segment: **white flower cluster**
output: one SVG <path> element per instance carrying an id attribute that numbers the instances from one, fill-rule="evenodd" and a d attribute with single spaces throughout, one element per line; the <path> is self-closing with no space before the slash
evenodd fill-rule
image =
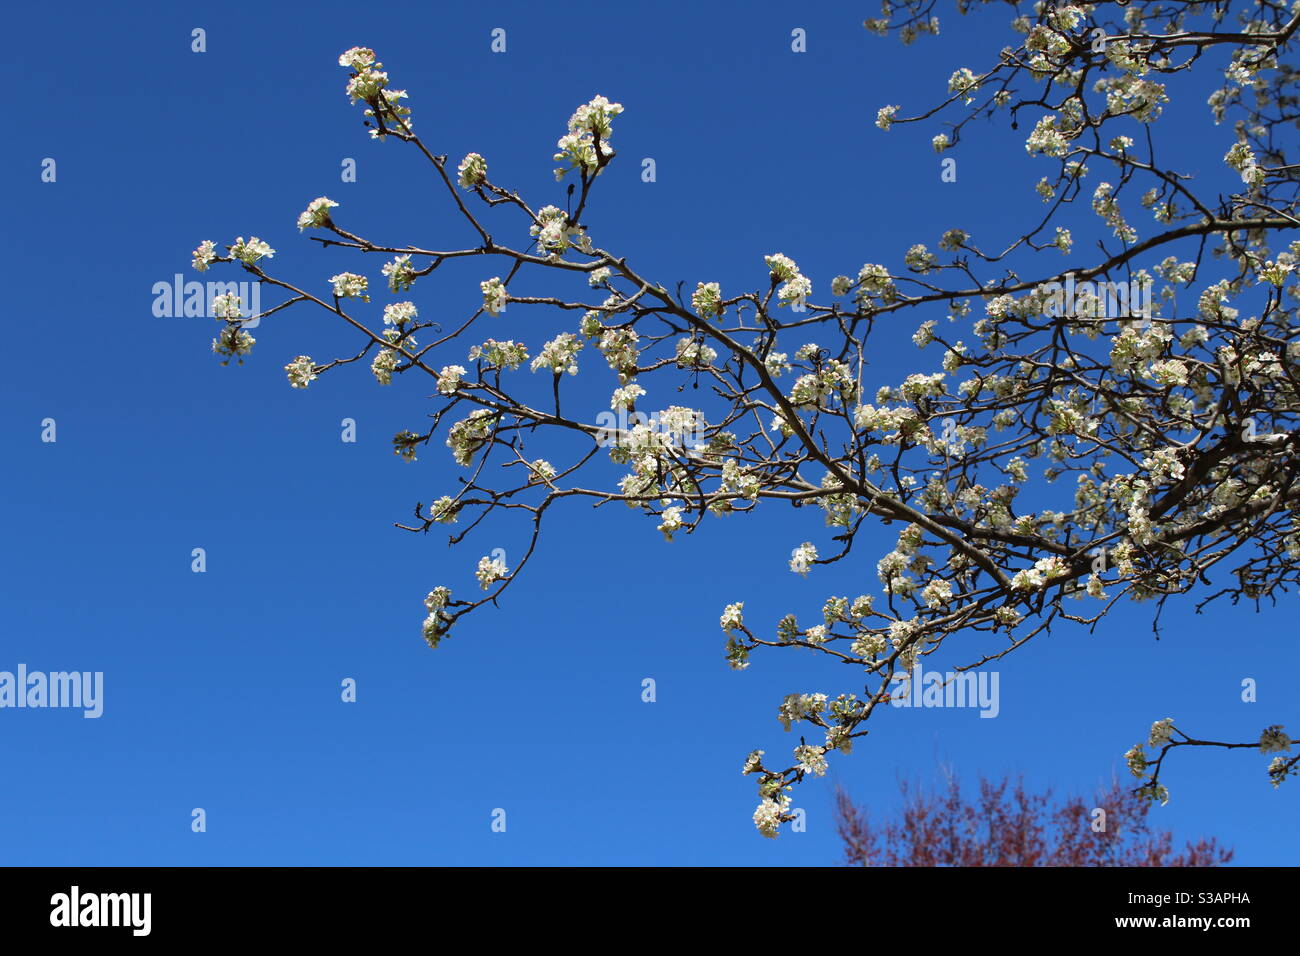
<path id="1" fill-rule="evenodd" d="M 453 457 L 457 464 L 464 466 L 471 464 L 474 454 L 486 444 L 492 433 L 496 420 L 496 413 L 488 409 L 480 409 L 473 412 L 466 418 L 454 424 L 451 428 L 445 443 L 452 451 Z"/>
<path id="2" fill-rule="evenodd" d="M 1224 162 L 1231 168 L 1240 173 L 1243 183 L 1250 185 L 1257 185 L 1263 182 L 1265 178 L 1265 172 L 1259 168 L 1255 155 L 1248 143 L 1240 142 L 1233 145 L 1224 156 Z"/>
<path id="3" fill-rule="evenodd" d="M 792 367 L 788 359 L 788 354 L 783 352 L 771 352 L 764 360 L 765 369 L 774 377 L 778 377 L 791 371 Z"/>
<path id="4" fill-rule="evenodd" d="M 607 329 L 602 333 L 597 347 L 605 357 L 611 369 L 619 373 L 621 381 L 626 382 L 637 372 L 637 364 L 639 357 L 639 335 L 632 329 Z"/>
<path id="5" fill-rule="evenodd" d="M 778 719 L 787 733 L 790 729 L 793 723 L 802 720 L 819 715 L 825 711 L 828 701 L 827 695 L 820 693 L 811 694 L 790 694 L 784 698 L 778 710 Z"/>
<path id="6" fill-rule="evenodd" d="M 536 220 L 530 228 L 530 234 L 537 238 L 539 244 L 547 253 L 558 254 L 564 252 L 572 245 L 588 253 L 592 253 L 593 249 L 591 241 L 582 228 L 570 222 L 566 212 L 553 205 L 549 205 L 538 210 Z"/>
<path id="7" fill-rule="evenodd" d="M 657 529 L 664 534 L 665 539 L 671 542 L 674 533 L 683 527 L 683 508 L 676 506 L 671 506 L 664 509 L 661 515 L 662 520 Z"/>
<path id="8" fill-rule="evenodd" d="M 426 607 L 430 612 L 423 624 L 423 636 L 430 647 L 436 647 L 446 632 L 449 622 L 445 610 L 450 601 L 451 593 L 449 589 L 443 585 L 435 588 L 429 593 L 424 602 Z"/>
<path id="9" fill-rule="evenodd" d="M 428 510 L 430 520 L 442 524 L 456 523 L 459 506 L 453 497 L 444 495 L 430 504 Z"/>
<path id="10" fill-rule="evenodd" d="M 1102 182 L 1095 189 L 1092 204 L 1093 211 L 1104 219 L 1115 235 L 1126 243 L 1134 243 L 1137 238 L 1137 232 L 1123 217 L 1119 204 L 1113 193 L 1113 186 L 1107 182 Z"/>
<path id="11" fill-rule="evenodd" d="M 367 302 L 369 301 L 368 291 L 368 279 L 363 276 L 349 272 L 344 272 L 330 278 L 333 288 L 333 293 L 336 298 L 359 298 Z"/>
<path id="12" fill-rule="evenodd" d="M 310 202 L 305 211 L 298 216 L 297 225 L 300 231 L 310 228 L 318 228 L 327 227 L 331 222 L 330 208 L 338 207 L 339 203 L 322 196 Z"/>
<path id="13" fill-rule="evenodd" d="M 857 384 L 852 371 L 845 363 L 835 359 L 830 359 L 821 366 L 817 372 L 804 375 L 797 379 L 790 391 L 790 403 L 797 406 L 812 405 L 826 410 L 828 400 L 834 397 L 845 403 L 852 402 L 857 396 Z"/>
<path id="14" fill-rule="evenodd" d="M 695 291 L 692 295 L 692 305 L 696 312 L 703 318 L 711 318 L 719 316 L 722 312 L 720 287 L 717 282 L 706 283 L 699 282 Z"/>
<path id="15" fill-rule="evenodd" d="M 545 367 L 558 375 L 566 372 L 571 375 L 576 375 L 578 371 L 576 357 L 585 345 L 572 333 L 566 332 L 547 342 L 531 364 L 531 370 L 535 372 Z"/>
<path id="16" fill-rule="evenodd" d="M 685 336 L 677 341 L 675 348 L 676 365 L 680 368 L 703 368 L 711 366 L 718 356 L 717 351 L 703 342 Z"/>
<path id="17" fill-rule="evenodd" d="M 1140 778 L 1144 776 L 1148 765 L 1147 756 L 1141 744 L 1137 744 L 1124 754 L 1129 771 L 1136 777 Z"/>
<path id="18" fill-rule="evenodd" d="M 1096 82 L 1095 88 L 1097 92 L 1106 91 L 1107 110 L 1113 115 L 1127 115 L 1143 123 L 1150 123 L 1158 119 L 1162 111 L 1162 104 L 1169 101 L 1163 84 L 1134 76 L 1128 75 Z M 1122 49 L 1123 43 L 1114 43 L 1108 53 Z"/>
<path id="19" fill-rule="evenodd" d="M 549 483 L 556 477 L 558 473 L 555 467 L 547 461 L 543 459 L 537 459 L 529 464 L 530 473 L 529 478 L 530 483 Z"/>
<path id="20" fill-rule="evenodd" d="M 241 297 L 233 293 L 223 293 L 214 297 L 211 302 L 211 308 L 215 318 L 225 321 L 236 321 L 242 318 L 242 302 Z"/>
<path id="21" fill-rule="evenodd" d="M 1160 386 L 1186 386 L 1188 382 L 1188 367 L 1183 361 L 1171 360 L 1155 362 L 1147 369 L 1147 375 Z"/>
<path id="22" fill-rule="evenodd" d="M 476 572 L 476 577 L 482 590 L 488 590 L 492 584 L 505 578 L 508 574 L 508 569 L 503 559 L 484 556 L 479 561 Z"/>
<path id="23" fill-rule="evenodd" d="M 789 796 L 782 794 L 778 799 L 763 799 L 753 814 L 753 820 L 759 832 L 764 836 L 770 838 L 775 838 L 785 814 L 788 812 L 791 801 Z"/>
<path id="24" fill-rule="evenodd" d="M 215 250 L 215 243 L 211 240 L 205 240 L 192 252 L 192 267 L 197 271 L 202 272 L 207 271 L 211 263 L 219 259 Z"/>
<path id="25" fill-rule="evenodd" d="M 384 265 L 380 271 L 388 278 L 390 291 L 395 293 L 408 290 L 414 283 L 416 278 L 415 271 L 411 261 L 410 255 L 402 255 L 397 257 L 391 262 Z"/>
<path id="26" fill-rule="evenodd" d="M 471 346 L 467 357 L 471 361 L 481 361 L 489 368 L 514 370 L 530 358 L 525 344 L 509 340 L 499 342 L 493 339 L 489 339 L 480 345 Z"/>
<path id="27" fill-rule="evenodd" d="M 774 284 L 785 283 L 777 290 L 778 304 L 783 305 L 791 305 L 802 302 L 812 291 L 811 281 L 801 273 L 793 260 L 782 254 L 778 253 L 764 257 Z"/>
<path id="28" fill-rule="evenodd" d="M 471 152 L 464 157 L 457 169 L 459 185 L 463 188 L 470 189 L 486 182 L 487 170 L 486 160 L 478 153 Z"/>
<path id="29" fill-rule="evenodd" d="M 285 366 L 290 385 L 294 388 L 306 389 L 309 383 L 317 378 L 314 361 L 309 357 L 301 355 Z"/>
<path id="30" fill-rule="evenodd" d="M 929 251 L 924 244 L 915 244 L 909 248 L 905 254 L 905 263 L 909 269 L 924 274 L 933 270 L 937 264 L 937 257 Z"/>
<path id="31" fill-rule="evenodd" d="M 1173 718 L 1164 718 L 1153 723 L 1150 733 L 1148 744 L 1152 747 L 1162 747 L 1171 742 L 1173 730 Z"/>
<path id="32" fill-rule="evenodd" d="M 817 548 L 811 542 L 805 542 L 793 550 L 789 564 L 791 571 L 806 577 L 811 564 L 818 558 Z"/>
<path id="33" fill-rule="evenodd" d="M 751 500 L 756 500 L 762 485 L 760 477 L 754 473 L 744 470 L 735 459 L 728 458 L 723 464 L 720 475 L 721 491 L 728 494 L 734 494 L 744 499 Z"/>
<path id="34" fill-rule="evenodd" d="M 219 355 L 225 356 L 227 361 L 232 357 L 242 357 L 250 354 L 256 340 L 243 329 L 233 325 L 227 325 L 212 342 L 212 351 Z"/>
<path id="35" fill-rule="evenodd" d="M 560 181 L 570 169 L 579 169 L 584 176 L 599 173 L 601 164 L 597 152 L 598 142 L 600 154 L 606 157 L 612 156 L 614 151 L 608 144 L 612 133 L 612 119 L 623 112 L 622 104 L 612 103 L 604 96 L 597 96 L 588 103 L 578 108 L 567 123 L 569 132 L 557 142 L 558 151 L 554 156 L 556 163 L 568 163 L 555 169 L 556 180 Z"/>
<path id="36" fill-rule="evenodd" d="M 436 383 L 438 392 L 444 395 L 453 395 L 461 385 L 463 376 L 467 374 L 467 370 L 459 365 L 450 365 L 444 367 L 438 374 Z"/>
<path id="37" fill-rule="evenodd" d="M 412 302 L 404 302 L 392 303 L 385 305 L 383 313 L 383 320 L 386 325 L 400 326 L 417 317 L 418 311 Z"/>
<path id="38" fill-rule="evenodd" d="M 399 102 L 407 97 L 406 90 L 388 90 L 389 76 L 379 68 L 383 65 L 376 61 L 374 51 L 367 48 L 355 47 L 344 52 L 339 58 L 339 64 L 354 71 L 346 87 L 346 93 L 353 103 L 363 101 L 370 105 L 365 111 L 366 117 L 375 117 L 378 107 L 378 121 L 370 133 L 372 138 L 381 139 L 402 125 L 410 129 L 410 110 Z"/>
<path id="39" fill-rule="evenodd" d="M 824 755 L 825 751 L 821 746 L 813 745 L 800 745 L 794 749 L 794 756 L 802 771 L 818 776 L 824 776 L 827 769 L 827 762 Z"/>
<path id="40" fill-rule="evenodd" d="M 632 383 L 616 388 L 613 392 L 611 398 L 611 409 L 628 411 L 632 410 L 637 399 L 644 396 L 647 391 L 637 383 Z"/>
<path id="41" fill-rule="evenodd" d="M 949 79 L 948 88 L 949 92 L 962 95 L 965 103 L 969 105 L 973 100 L 973 94 L 978 88 L 978 81 L 973 71 L 968 68 L 964 67 L 954 72 Z"/>
<path id="42" fill-rule="evenodd" d="M 724 631 L 729 631 L 743 626 L 743 602 L 737 602 L 726 606 L 720 619 L 720 625 Z"/>
<path id="43" fill-rule="evenodd" d="M 876 432 L 885 432 L 882 442 L 886 444 L 895 444 L 903 437 L 913 435 L 921 429 L 922 423 L 915 410 L 907 407 L 890 408 L 885 406 L 877 407 L 866 403 L 855 408 L 854 413 L 854 425 L 857 430 L 867 433 Z"/>
<path id="44" fill-rule="evenodd" d="M 927 584 L 922 590 L 921 595 L 927 606 L 931 609 L 940 609 L 952 599 L 952 586 L 950 581 L 937 578 Z"/>
<path id="45" fill-rule="evenodd" d="M 1063 576 L 1067 573 L 1067 569 L 1061 557 L 1055 555 L 1037 560 L 1033 567 L 1020 571 L 1012 578 L 1011 585 L 1012 589 L 1028 591 L 1041 589 L 1044 585 L 1056 578 Z"/>
<path id="46" fill-rule="evenodd" d="M 371 370 L 379 385 L 387 386 L 392 384 L 392 376 L 398 364 L 399 359 L 398 354 L 394 349 L 384 348 L 377 353 L 371 364 Z"/>
<path id="47" fill-rule="evenodd" d="M 1040 118 L 1026 141 L 1026 151 L 1032 156 L 1038 154 L 1059 158 L 1065 155 L 1069 148 L 1070 138 L 1077 134 L 1077 130 L 1064 128 L 1060 118 L 1052 113 Z"/>
<path id="48" fill-rule="evenodd" d="M 273 258 L 274 250 L 265 242 L 254 236 L 246 241 L 240 236 L 230 248 L 231 256 L 248 265 L 252 265 L 262 258 Z"/>
<path id="49" fill-rule="evenodd" d="M 505 310 L 508 297 L 506 288 L 499 277 L 494 277 L 479 284 L 483 297 L 483 307 L 489 314 L 497 315 Z"/>
<path id="50" fill-rule="evenodd" d="M 887 269 L 882 265 L 871 263 L 866 263 L 860 269 L 857 278 L 858 291 L 857 298 L 864 306 L 869 304 L 869 300 L 874 297 L 887 304 L 893 301 L 896 297 L 896 288 L 894 282 Z"/>

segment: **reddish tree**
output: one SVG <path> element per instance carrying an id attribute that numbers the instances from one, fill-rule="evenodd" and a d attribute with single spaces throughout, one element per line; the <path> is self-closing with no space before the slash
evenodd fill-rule
<path id="1" fill-rule="evenodd" d="M 1234 851 L 1219 846 L 1214 839 L 1201 839 L 1176 852 L 1171 832 L 1153 830 L 1146 819 L 1152 804 L 1114 781 L 1091 802 L 1075 796 L 1059 804 L 1051 801 L 1051 792 L 1027 793 L 1021 780 L 994 783 L 981 776 L 978 797 L 968 802 L 955 775 L 948 775 L 946 786 L 931 794 L 903 781 L 899 785 L 905 802 L 900 817 L 881 826 L 872 823 L 866 810 L 856 805 L 843 787 L 836 790 L 836 828 L 845 845 L 845 858 L 848 865 L 875 866 L 1215 866 L 1229 863 Z"/>

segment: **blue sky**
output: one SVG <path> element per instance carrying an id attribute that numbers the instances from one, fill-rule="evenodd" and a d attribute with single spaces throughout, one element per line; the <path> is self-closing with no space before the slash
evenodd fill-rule
<path id="1" fill-rule="evenodd" d="M 386 241 L 446 248 L 473 244 L 414 150 L 370 141 L 343 93 L 341 50 L 370 45 L 411 99 L 416 127 L 437 153 L 483 152 L 494 175 L 538 204 L 563 203 L 550 155 L 572 109 L 600 93 L 626 106 L 614 129 L 619 157 L 598 184 L 589 219 L 592 234 L 664 284 L 714 279 L 735 290 L 764 283 L 763 254 L 790 254 L 820 286 L 868 261 L 890 261 L 953 226 L 1000 237 L 1042 210 L 1030 187 L 1045 172 L 1005 128 L 979 123 L 958 149 L 959 181 L 942 185 L 928 127 L 879 132 L 872 120 L 885 102 L 916 110 L 942 95 L 950 71 L 990 59 L 1009 38 L 1004 10 L 969 20 L 947 15 L 944 35 L 907 48 L 861 29 L 875 5 L 397 4 L 363 17 L 346 4 L 104 7 L 30 4 L 11 13 L 15 75 L 34 81 L 33 100 L 15 110 L 3 167 L 11 343 L 0 388 L 6 513 L 1 669 L 104 671 L 106 705 L 98 721 L 68 710 L 0 710 L 2 864 L 725 864 L 778 866 L 837 862 L 829 779 L 795 789 L 808 831 L 762 840 L 749 819 L 758 795 L 738 770 L 749 749 L 787 752 L 797 741 L 774 718 L 785 693 L 860 689 L 806 654 L 757 653 L 745 673 L 726 668 L 717 618 L 726 602 L 745 600 L 747 621 L 767 631 L 788 610 L 812 619 L 828 594 L 874 590 L 874 563 L 893 533 L 868 530 L 856 565 L 798 579 L 785 566 L 795 543 L 829 538 L 818 516 L 769 507 L 753 519 L 714 520 L 671 544 L 630 510 L 567 508 L 499 610 L 476 612 L 435 652 L 421 641 L 422 597 L 436 583 L 468 591 L 479 554 L 524 547 L 526 528 L 497 520 L 461 548 L 394 529 L 416 503 L 453 490 L 458 469 L 440 447 L 407 464 L 390 453 L 393 432 L 423 425 L 428 387 L 407 378 L 384 390 L 359 366 L 292 391 L 282 366 L 297 354 L 340 355 L 357 343 L 321 315 L 297 308 L 262 322 L 250 360 L 223 369 L 209 351 L 215 321 L 152 316 L 153 284 L 185 272 L 196 243 L 258 234 L 278 250 L 272 271 L 324 293 L 326 276 L 350 267 L 379 284 L 378 262 L 317 249 L 293 225 L 308 200 L 328 194 L 351 229 Z M 1122 608 L 1094 634 L 1062 628 L 1001 663 L 1001 715 L 988 721 L 971 710 L 892 710 L 830 775 L 882 813 L 896 806 L 899 775 L 934 784 L 944 764 L 965 775 L 1023 773 L 1029 784 L 1088 794 L 1123 768 L 1122 754 L 1161 716 L 1203 737 L 1252 740 L 1267 723 L 1295 723 L 1288 677 L 1299 660 L 1290 606 L 1268 610 L 1167 608 L 1161 641 L 1152 639 L 1149 607 Z M 1174 799 L 1152 817 L 1181 837 L 1212 835 L 1236 847 L 1238 864 L 1293 863 L 1300 828 L 1289 792 L 1268 786 L 1263 755 L 1214 752 L 1174 758 L 1164 776 Z M 477 263 L 414 290 L 422 315 L 461 321 L 493 267 Z M 1204 135 L 1203 90 L 1171 105 L 1166 140 L 1191 163 Z M 919 364 L 907 323 L 871 357 L 882 383 Z M 554 335 L 556 316 L 509 313 L 533 342 Z M 1206 144 L 1204 176 L 1216 177 L 1227 139 Z M 1242 679 L 1258 680 L 1259 703 L 1240 702 Z M 507 53 L 491 54 L 489 32 L 507 30 Z M 656 159 L 657 182 L 640 181 L 640 158 Z M 790 52 L 793 28 L 807 30 L 808 53 Z M 358 442 L 340 442 L 341 419 L 357 421 Z M 357 680 L 358 702 L 340 702 L 342 679 Z M 357 160 L 357 183 L 339 182 L 345 157 Z M 192 28 L 206 29 L 207 52 L 190 52 Z M 194 547 L 207 550 L 207 573 L 190 572 Z M 194 807 L 207 811 L 207 833 L 190 832 Z M 57 443 L 39 440 L 44 418 L 57 420 Z M 40 181 L 43 158 L 57 160 L 57 182 Z M 641 702 L 642 678 L 656 680 L 657 702 Z M 491 832 L 493 809 L 507 810 L 506 833 Z"/>

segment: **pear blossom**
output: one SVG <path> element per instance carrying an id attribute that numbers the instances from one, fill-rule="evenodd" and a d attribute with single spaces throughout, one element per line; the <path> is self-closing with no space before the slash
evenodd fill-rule
<path id="1" fill-rule="evenodd" d="M 438 393 L 446 395 L 454 394 L 461 385 L 463 376 L 467 374 L 467 370 L 463 367 L 458 365 L 445 366 L 438 374 L 437 381 Z"/>
<path id="2" fill-rule="evenodd" d="M 303 389 L 307 388 L 310 382 L 316 379 L 315 364 L 310 357 L 300 355 L 284 367 L 291 387 Z"/>
<path id="3" fill-rule="evenodd" d="M 429 505 L 428 512 L 431 520 L 441 524 L 456 523 L 459 506 L 453 497 L 444 495 Z"/>
<path id="4" fill-rule="evenodd" d="M 578 371 L 576 359 L 577 353 L 582 350 L 584 344 L 571 333 L 566 332 L 545 343 L 542 350 L 532 362 L 531 369 L 535 372 L 543 368 L 548 369 L 557 374 L 567 373 L 575 376 Z"/>
<path id="5" fill-rule="evenodd" d="M 310 228 L 318 228 L 330 226 L 331 220 L 330 209 L 339 206 L 339 204 L 323 196 L 310 202 L 305 210 L 298 216 L 297 225 L 300 232 Z"/>
<path id="6" fill-rule="evenodd" d="M 721 311 L 721 301 L 719 284 L 715 282 L 707 283 L 700 282 L 692 296 L 692 306 L 699 315 L 704 318 L 718 317 Z"/>
<path id="7" fill-rule="evenodd" d="M 273 258 L 274 250 L 265 242 L 254 236 L 246 241 L 240 236 L 231 247 L 231 256 L 250 266 L 263 258 Z"/>
<path id="8" fill-rule="evenodd" d="M 556 162 L 564 164 L 555 169 L 555 179 L 560 182 L 571 169 L 577 169 L 584 175 L 596 175 L 602 170 L 600 155 L 608 158 L 614 154 L 609 142 L 612 132 L 612 119 L 623 112 L 622 104 L 610 102 L 605 96 L 596 96 L 586 104 L 578 108 L 570 118 L 568 125 L 569 132 L 559 140 L 554 158 Z"/>
<path id="9" fill-rule="evenodd" d="M 753 820 L 760 834 L 766 837 L 775 838 L 784 816 L 787 812 L 790 804 L 790 797 L 783 794 L 779 799 L 764 799 L 753 814 Z"/>
<path id="10" fill-rule="evenodd" d="M 646 394 L 645 389 L 636 383 L 630 383 L 629 385 L 616 388 L 612 394 L 611 403 L 611 410 L 631 410 L 635 404 L 636 400 Z"/>
<path id="11" fill-rule="evenodd" d="M 487 170 L 486 160 L 478 153 L 471 152 L 464 157 L 457 169 L 459 185 L 465 189 L 470 189 L 486 182 Z"/>
<path id="12" fill-rule="evenodd" d="M 405 291 L 412 286 L 416 278 L 410 255 L 402 255 L 397 257 L 391 262 L 384 265 L 380 271 L 388 278 L 390 291 L 395 293 Z"/>
<path id="13" fill-rule="evenodd" d="M 456 463 L 463 466 L 471 464 L 473 457 L 488 441 L 496 422 L 497 413 L 489 409 L 478 409 L 471 413 L 467 418 L 456 423 L 450 428 L 446 443 L 447 447 L 451 449 Z"/>
<path id="14" fill-rule="evenodd" d="M 250 354 L 256 340 L 243 329 L 232 325 L 227 325 L 212 342 L 212 352 L 226 357 L 227 363 L 231 357 L 239 357 L 241 361 L 243 356 Z"/>
<path id="15" fill-rule="evenodd" d="M 674 533 L 683 527 L 682 508 L 675 506 L 671 506 L 663 510 L 662 520 L 658 527 L 659 531 L 663 533 L 666 540 L 671 541 Z"/>
<path id="16" fill-rule="evenodd" d="M 824 748 L 813 745 L 802 745 L 794 749 L 794 756 L 801 769 L 805 772 L 820 776 L 826 775 L 827 763 L 824 756 Z"/>
<path id="17" fill-rule="evenodd" d="M 475 575 L 482 590 L 487 590 L 496 582 L 505 578 L 509 574 L 508 569 L 503 559 L 499 557 L 484 556 L 479 561 Z"/>
<path id="18" fill-rule="evenodd" d="M 386 325 L 400 326 L 407 322 L 414 320 L 417 316 L 418 312 L 414 304 L 408 301 L 386 304 L 383 313 L 383 320 Z"/>
<path id="19" fill-rule="evenodd" d="M 215 243 L 211 240 L 203 240 L 192 254 L 192 267 L 197 271 L 202 272 L 206 271 L 212 263 L 218 259 L 215 249 Z"/>
<path id="20" fill-rule="evenodd" d="M 494 277 L 479 284 L 483 295 L 483 304 L 486 311 L 493 315 L 499 314 L 505 310 L 508 297 L 506 289 L 499 277 Z"/>
<path id="21" fill-rule="evenodd" d="M 530 475 L 529 482 L 540 482 L 544 483 L 552 481 L 558 474 L 557 469 L 549 462 L 543 459 L 537 459 L 529 464 Z"/>
<path id="22" fill-rule="evenodd" d="M 241 297 L 233 293 L 222 293 L 212 298 L 211 308 L 215 318 L 227 321 L 235 321 L 242 318 L 242 302 Z"/>
<path id="23" fill-rule="evenodd" d="M 1173 726 L 1173 718 L 1166 718 L 1153 723 L 1150 734 L 1149 745 L 1152 747 L 1162 747 L 1170 742 L 1172 738 Z"/>
<path id="24" fill-rule="evenodd" d="M 366 302 L 370 301 L 367 293 L 368 281 L 366 277 L 350 272 L 344 272 L 331 277 L 330 281 L 333 287 L 333 293 L 336 298 L 359 298 Z"/>
<path id="25" fill-rule="evenodd" d="M 487 368 L 514 370 L 528 360 L 529 354 L 524 344 L 509 340 L 499 342 L 493 339 L 489 339 L 480 345 L 471 346 L 468 353 L 468 361 L 481 361 Z"/>
<path id="26" fill-rule="evenodd" d="M 816 547 L 811 542 L 805 542 L 795 549 L 790 560 L 790 569 L 796 573 L 806 577 L 810 564 L 817 559 L 818 555 Z"/>
<path id="27" fill-rule="evenodd" d="M 371 370 L 378 384 L 386 386 L 392 384 L 392 375 L 398 364 L 398 354 L 394 349 L 384 348 L 377 353 L 371 364 Z"/>

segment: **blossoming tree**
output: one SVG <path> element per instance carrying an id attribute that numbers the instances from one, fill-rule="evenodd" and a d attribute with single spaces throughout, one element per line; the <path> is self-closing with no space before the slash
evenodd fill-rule
<path id="1" fill-rule="evenodd" d="M 1148 816 L 1153 804 L 1116 780 L 1087 801 L 1077 796 L 1055 803 L 1050 792 L 1027 792 L 1022 781 L 980 779 L 978 797 L 966 798 L 955 775 L 948 775 L 940 792 L 930 793 L 901 781 L 902 806 L 896 817 L 883 823 L 874 821 L 870 809 L 857 806 L 845 790 L 836 788 L 836 828 L 844 846 L 844 861 L 851 866 L 1041 866 L 1206 867 L 1231 863 L 1234 853 L 1210 837 L 1186 842 L 1183 850 L 1176 851 L 1172 832 L 1151 829 Z"/>
<path id="2" fill-rule="evenodd" d="M 257 237 L 194 250 L 195 269 L 233 262 L 284 297 L 258 317 L 309 305 L 356 329 L 357 351 L 324 362 L 301 354 L 285 365 L 290 386 L 306 389 L 321 375 L 364 360 L 381 386 L 401 375 L 429 376 L 439 399 L 423 426 L 394 436 L 394 450 L 411 460 L 423 446 L 443 442 L 464 476 L 448 494 L 415 508 L 412 532 L 451 524 L 458 544 L 491 512 L 516 514 L 529 525 L 530 547 L 512 570 L 499 556 L 477 562 L 478 595 L 432 588 L 422 635 L 435 648 L 464 616 L 499 598 L 529 562 L 550 510 L 572 499 L 626 503 L 670 539 L 716 517 L 793 504 L 834 530 L 833 547 L 795 542 L 789 567 L 800 575 L 845 558 L 866 521 L 897 526 L 896 545 L 879 559 L 874 593 L 828 596 L 813 626 L 788 613 L 772 630 L 750 627 L 740 600 L 722 610 L 726 661 L 743 670 L 754 652 L 796 648 L 857 669 L 855 693 L 790 695 L 779 705 L 780 722 L 809 728 L 790 759 L 752 751 L 742 769 L 758 779 L 757 829 L 771 837 L 790 816 L 790 788 L 862 737 L 896 679 L 958 632 L 983 644 L 961 669 L 988 665 L 1063 620 L 1094 626 L 1120 600 L 1163 602 L 1202 589 L 1201 601 L 1271 599 L 1297 581 L 1299 558 L 1296 415 L 1300 405 L 1296 301 L 1297 166 L 1287 162 L 1287 134 L 1299 117 L 1294 49 L 1300 6 L 1261 2 L 1015 5 L 1009 46 L 951 74 L 945 97 L 910 114 L 887 104 L 876 115 L 881 134 L 905 122 L 942 126 L 932 148 L 956 151 L 977 118 L 1009 123 L 1045 172 L 1025 198 L 1039 211 L 1021 233 L 996 246 L 954 227 L 931 249 L 880 250 L 879 260 L 818 283 L 783 253 L 765 255 L 750 288 L 725 290 L 704 271 L 688 298 L 589 236 L 584 218 L 601 175 L 614 160 L 613 127 L 624 107 L 599 95 L 573 112 L 555 155 L 557 180 L 569 180 L 567 206 L 535 205 L 492 176 L 486 158 L 471 152 L 456 164 L 417 133 L 407 101 L 369 49 L 351 48 L 339 58 L 371 136 L 418 150 L 464 222 L 465 246 L 397 245 L 350 231 L 338 202 L 320 196 L 300 214 L 297 226 L 334 251 L 381 267 L 382 289 L 362 270 L 299 286 L 267 271 L 275 251 Z M 1204 136 L 1223 139 L 1230 190 L 1201 189 L 1157 147 L 1162 113 L 1176 74 L 1214 70 Z M 1162 720 L 1126 757 L 1143 796 L 1165 798 L 1160 772 L 1171 751 L 1186 746 L 1250 747 L 1279 753 L 1267 771 L 1275 785 L 1297 770 L 1287 734 L 1273 726 L 1252 742 L 1203 741 Z M 457 260 L 482 261 L 481 305 L 448 331 L 422 317 L 407 292 Z M 919 370 L 896 381 L 864 383 L 864 352 L 872 335 L 905 324 L 919 350 Z M 939 29 L 930 1 L 885 2 L 885 18 L 865 21 L 869 31 L 910 41 Z M 611 378 L 609 412 L 576 415 L 562 399 L 579 369 Z M 227 361 L 249 355 L 254 344 L 233 296 L 216 310 L 223 325 L 212 347 Z M 545 333 L 525 341 L 489 337 L 506 306 L 550 317 Z M 582 450 L 554 463 L 526 456 L 523 437 L 564 434 Z M 1107 236 L 1088 257 L 1075 253 L 1070 226 L 1096 220 Z M 687 379 L 706 382 L 699 409 L 662 401 Z M 617 486 L 589 479 L 604 458 L 627 466 Z M 1023 505 L 1028 488 L 1057 499 L 1050 510 Z M 534 287 L 550 278 L 554 295 L 518 294 L 520 276 Z M 521 394 L 540 376 L 550 381 L 543 400 Z"/>

